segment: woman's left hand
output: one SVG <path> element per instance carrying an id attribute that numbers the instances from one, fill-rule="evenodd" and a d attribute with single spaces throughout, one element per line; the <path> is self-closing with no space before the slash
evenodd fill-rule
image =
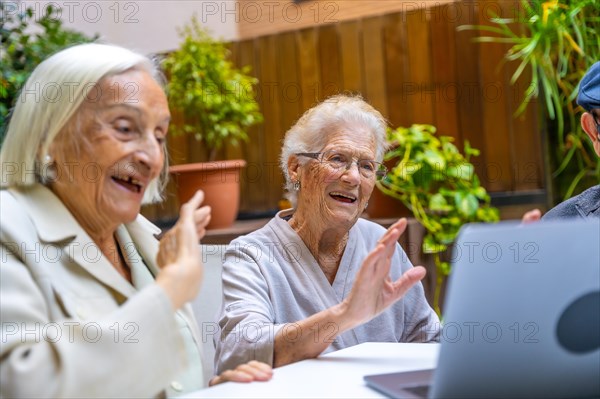
<path id="1" fill-rule="evenodd" d="M 227 370 L 215 377 L 209 382 L 209 386 L 213 386 L 227 381 L 236 382 L 269 381 L 273 375 L 272 368 L 267 364 L 253 360 L 247 363 L 238 366 L 233 370 Z"/>

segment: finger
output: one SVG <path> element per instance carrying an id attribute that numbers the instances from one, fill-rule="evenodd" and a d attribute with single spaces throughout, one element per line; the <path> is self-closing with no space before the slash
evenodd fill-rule
<path id="1" fill-rule="evenodd" d="M 206 219 L 210 217 L 211 215 L 211 207 L 207 205 L 200 208 L 198 208 L 194 213 L 194 219 L 196 224 L 204 225 L 208 224 L 207 223 Z"/>
<path id="2" fill-rule="evenodd" d="M 198 190 L 190 200 L 181 206 L 180 211 L 180 217 L 174 228 L 177 241 L 187 245 L 186 238 L 193 238 L 196 243 L 199 239 L 194 237 L 189 237 L 189 236 L 193 230 L 195 234 L 195 217 L 196 211 L 204 200 L 204 194 L 202 190 Z M 201 215 L 205 213 L 210 213 L 210 209 L 202 211 Z"/>
<path id="3" fill-rule="evenodd" d="M 372 250 L 363 261 L 363 263 L 359 272 L 359 276 L 357 276 L 357 279 L 364 280 L 378 280 L 387 273 L 385 269 L 385 257 L 386 259 L 385 246 L 382 244 L 378 244 L 375 249 Z"/>
<path id="4" fill-rule="evenodd" d="M 421 266 L 415 266 L 404 273 L 394 284 L 395 297 L 399 298 L 405 294 L 408 290 L 418 282 L 424 278 L 426 274 L 426 269 Z"/>
<path id="5" fill-rule="evenodd" d="M 399 235 L 403 234 L 406 228 L 408 223 L 406 218 L 401 218 L 389 227 L 384 235 L 381 239 L 382 240 L 386 238 L 391 234 L 392 234 L 393 230 L 399 230 Z"/>
<path id="6" fill-rule="evenodd" d="M 194 221 L 197 235 L 199 240 L 200 240 L 205 236 L 206 232 L 206 227 L 209 223 L 211 219 L 211 210 L 210 206 L 203 206 L 195 211 L 194 216 Z"/>
<path id="7" fill-rule="evenodd" d="M 202 190 L 198 190 L 191 199 L 182 206 L 180 212 L 180 218 L 177 223 L 177 238 L 180 243 L 180 247 L 183 246 L 196 244 L 199 240 L 195 219 L 196 211 L 201 211 L 201 215 L 205 213 L 210 213 L 210 207 L 206 207 L 207 209 L 202 210 L 202 208 L 198 209 L 204 198 L 204 194 Z"/>
<path id="8" fill-rule="evenodd" d="M 408 223 L 406 218 L 401 218 L 387 229 L 386 233 L 382 236 L 378 242 L 383 243 L 381 242 L 386 242 L 390 240 L 393 241 L 397 241 L 404 232 Z"/>
<path id="9" fill-rule="evenodd" d="M 224 382 L 221 377 L 222 376 L 215 376 L 210 380 L 208 384 L 210 388 L 211 387 L 217 385 L 223 382 Z"/>
<path id="10" fill-rule="evenodd" d="M 370 267 L 376 265 L 379 260 L 383 255 L 385 251 L 385 247 L 384 245 L 380 243 L 381 244 L 377 244 L 375 248 L 367 255 L 363 262 L 363 265 L 361 269 L 372 269 L 374 268 Z"/>
<path id="11" fill-rule="evenodd" d="M 229 370 L 221 374 L 223 381 L 242 382 L 250 382 L 254 380 L 253 375 L 243 370 L 240 370 L 239 367 L 234 370 Z"/>
<path id="12" fill-rule="evenodd" d="M 205 228 L 207 226 L 211 219 L 211 210 L 209 206 L 205 206 L 196 211 L 194 217 L 194 222 L 198 230 Z"/>
<path id="13" fill-rule="evenodd" d="M 395 230 L 390 231 L 390 233 L 384 242 L 384 244 L 387 250 L 386 252 L 389 254 L 394 252 L 396 250 L 396 246 L 399 239 L 402 231 L 398 229 L 393 229 Z"/>
<path id="14" fill-rule="evenodd" d="M 216 376 L 209 381 L 209 386 L 212 386 L 220 384 L 231 380 L 232 377 L 234 372 L 233 370 L 227 370 L 220 374 L 220 375 Z"/>
<path id="15" fill-rule="evenodd" d="M 252 380 L 259 380 L 264 381 L 270 379 L 272 375 L 272 372 L 264 371 L 259 367 L 248 364 L 243 364 L 235 368 L 235 372 L 241 372 L 252 377 Z"/>
<path id="16" fill-rule="evenodd" d="M 408 224 L 408 220 L 405 218 L 401 218 L 391 226 L 392 228 L 392 226 L 397 229 L 399 229 L 401 235 L 404 232 Z"/>
<path id="17" fill-rule="evenodd" d="M 264 372 L 272 375 L 273 374 L 273 370 L 271 366 L 263 362 L 255 361 L 257 360 L 252 360 L 247 364 L 255 368 L 257 368 L 263 371 Z"/>
<path id="18" fill-rule="evenodd" d="M 384 237 L 380 240 L 380 244 L 384 245 L 385 258 L 391 259 L 396 250 L 398 240 L 402 231 L 397 228 L 393 229 L 388 231 Z"/>
<path id="19" fill-rule="evenodd" d="M 204 199 L 204 194 L 202 190 L 198 190 L 190 200 L 181 206 L 180 213 L 181 218 L 193 218 L 193 214 L 195 210 L 199 208 Z"/>
<path id="20" fill-rule="evenodd" d="M 386 278 L 389 276 L 389 272 L 391 267 L 391 260 L 393 256 L 395 249 L 395 242 L 391 241 L 390 243 L 386 243 L 382 256 L 378 259 L 376 268 L 377 270 L 377 275 L 382 278 Z"/>

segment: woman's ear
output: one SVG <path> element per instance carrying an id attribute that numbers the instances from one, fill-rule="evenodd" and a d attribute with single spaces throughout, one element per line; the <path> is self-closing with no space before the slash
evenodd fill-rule
<path id="1" fill-rule="evenodd" d="M 589 112 L 585 112 L 581 117 L 581 126 L 582 128 L 593 142 L 598 140 L 598 134 L 596 124 L 593 117 Z"/>
<path id="2" fill-rule="evenodd" d="M 595 151 L 600 158 L 600 132 L 599 132 L 593 116 L 589 112 L 585 112 L 581 117 L 581 124 L 582 128 L 588 136 L 591 141 Z"/>
<path id="3" fill-rule="evenodd" d="M 298 157 L 295 155 L 291 155 L 288 160 L 287 165 L 289 178 L 293 182 L 299 181 L 300 175 L 300 165 Z"/>

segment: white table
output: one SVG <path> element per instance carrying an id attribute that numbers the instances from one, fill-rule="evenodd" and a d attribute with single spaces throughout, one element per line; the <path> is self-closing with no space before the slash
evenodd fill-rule
<path id="1" fill-rule="evenodd" d="M 365 398 L 381 398 L 381 395 L 367 387 L 363 380 L 363 375 L 403 371 L 426 369 L 435 367 L 439 350 L 439 344 L 402 343 L 366 343 L 323 355 L 317 358 L 303 361 L 275 369 L 273 378 L 268 382 L 255 382 L 247 384 L 237 383 L 226 383 L 191 393 L 187 398 L 233 398 L 237 397 L 252 398 L 296 397 Z"/>

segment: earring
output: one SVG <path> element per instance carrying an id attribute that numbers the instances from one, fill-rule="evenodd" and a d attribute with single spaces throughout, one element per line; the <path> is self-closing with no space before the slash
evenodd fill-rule
<path id="1" fill-rule="evenodd" d="M 293 187 L 295 191 L 299 191 L 301 187 L 301 184 L 299 180 L 295 182 L 294 181 Z"/>
<path id="2" fill-rule="evenodd" d="M 43 158 L 43 163 L 41 166 L 40 175 L 41 183 L 46 184 L 49 182 L 56 180 L 57 176 L 57 171 L 54 160 L 51 155 L 47 154 Z"/>
<path id="3" fill-rule="evenodd" d="M 367 201 L 364 208 L 366 210 L 368 208 L 369 202 Z"/>

